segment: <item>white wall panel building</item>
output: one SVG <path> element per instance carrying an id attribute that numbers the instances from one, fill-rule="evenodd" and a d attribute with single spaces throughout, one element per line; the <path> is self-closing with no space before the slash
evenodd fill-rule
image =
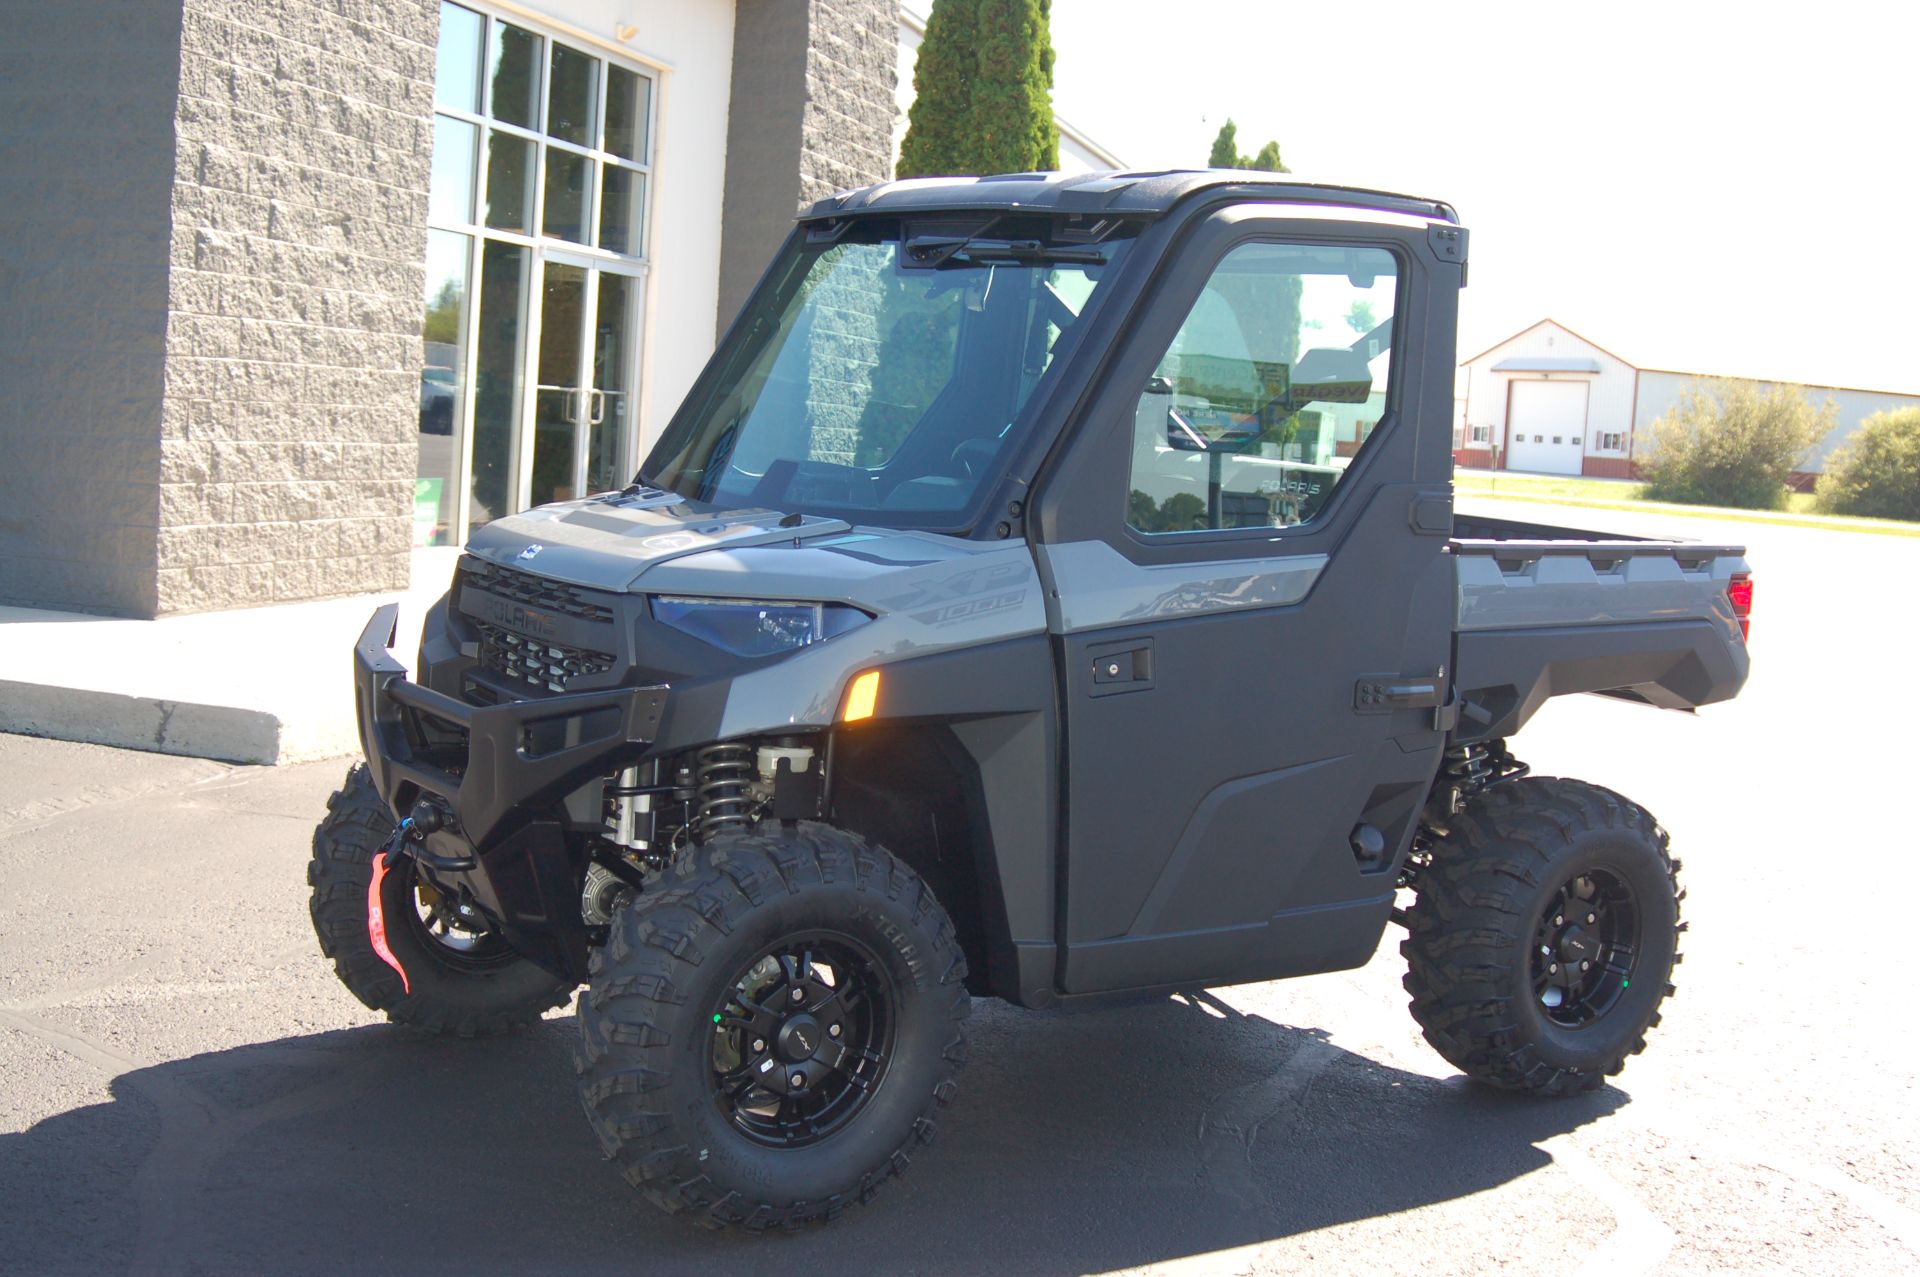
<path id="1" fill-rule="evenodd" d="M 1633 476 L 1635 455 L 1649 443 L 1652 424 L 1675 405 L 1687 387 L 1714 375 L 1638 367 L 1553 320 L 1546 318 L 1461 363 L 1456 389 L 1455 461 L 1459 466 L 1624 479 Z M 1828 456 L 1872 413 L 1920 406 L 1920 394 L 1810 385 L 1802 387 L 1816 404 L 1831 401 L 1839 412 L 1836 426 L 1795 473 L 1806 484 L 1821 472 Z M 1777 383 L 1752 381 L 1763 389 Z"/>
<path id="2" fill-rule="evenodd" d="M 1636 369 L 1626 361 L 1551 320 L 1544 320 L 1462 363 L 1465 400 L 1464 436 L 1456 441 L 1456 457 L 1461 465 L 1577 475 L 1627 476 L 1630 453 L 1629 426 L 1635 401 Z"/>

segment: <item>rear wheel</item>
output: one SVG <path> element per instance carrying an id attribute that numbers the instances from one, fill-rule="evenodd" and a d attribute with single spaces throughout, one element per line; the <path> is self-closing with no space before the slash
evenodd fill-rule
<path id="1" fill-rule="evenodd" d="M 413 860 L 403 858 L 382 880 L 381 893 L 388 946 L 406 971 L 411 991 L 373 949 L 366 920 L 373 859 L 392 834 L 396 822 L 377 793 L 364 765 L 356 765 L 328 803 L 329 812 L 315 832 L 309 872 L 311 917 L 323 954 L 332 960 L 339 980 L 367 1007 L 385 1012 L 391 1020 L 432 1032 L 468 1037 L 503 1033 L 540 1018 L 544 1011 L 566 1003 L 573 986 L 520 957 L 475 914 L 440 894 L 418 876 Z"/>
<path id="2" fill-rule="evenodd" d="M 1471 1077 L 1499 1088 L 1566 1096 L 1597 1088 L 1645 1046 L 1645 1033 L 1658 1022 L 1678 953 L 1680 889 L 1666 834 L 1645 810 L 1608 790 L 1574 780 L 1526 779 L 1499 785 L 1469 800 L 1416 882 L 1417 902 L 1408 915 L 1409 936 L 1402 944 L 1411 1010 L 1433 1048 Z"/>
<path id="3" fill-rule="evenodd" d="M 720 838 L 681 857 L 659 884 L 615 917 L 608 943 L 593 955 L 591 982 L 577 1003 L 581 1037 L 576 1059 L 582 1103 L 608 1157 L 655 1204 L 709 1226 L 796 1227 L 867 1200 L 932 1137 L 937 1109 L 951 1099 L 965 1047 L 966 969 L 949 918 L 924 883 L 889 853 L 826 825 L 802 824 L 793 829 Z"/>

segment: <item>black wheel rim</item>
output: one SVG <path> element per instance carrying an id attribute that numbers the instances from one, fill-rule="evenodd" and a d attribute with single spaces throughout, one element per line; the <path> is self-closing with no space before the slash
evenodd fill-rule
<path id="1" fill-rule="evenodd" d="M 409 931 L 435 959 L 456 970 L 468 972 L 493 971 L 512 964 L 518 956 L 470 906 L 463 906 L 422 879 L 414 860 L 407 858 L 388 876 L 403 898 L 399 902 L 388 900 L 389 917 L 396 911 L 405 921 Z"/>
<path id="2" fill-rule="evenodd" d="M 1537 925 L 1531 963 L 1533 993 L 1545 1017 L 1553 1023 L 1570 1028 L 1589 1026 L 1613 1008 L 1630 988 L 1640 941 L 1640 912 L 1632 889 L 1621 876 L 1603 868 L 1591 868 L 1565 881 L 1549 899 Z"/>
<path id="3" fill-rule="evenodd" d="M 894 984 L 882 964 L 864 944 L 838 933 L 814 932 L 781 940 L 744 966 L 729 984 L 712 1016 L 714 1031 L 710 1073 L 716 1102 L 731 1124 L 754 1142 L 779 1149 L 801 1147 L 829 1137 L 852 1121 L 868 1105 L 886 1073 L 894 1043 Z"/>

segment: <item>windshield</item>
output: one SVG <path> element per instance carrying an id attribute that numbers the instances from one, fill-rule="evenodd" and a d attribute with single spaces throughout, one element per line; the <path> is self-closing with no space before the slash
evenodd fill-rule
<path id="1" fill-rule="evenodd" d="M 1129 241 L 1124 230 L 1089 244 L 1087 235 L 1058 239 L 1046 218 L 1002 219 L 964 227 L 884 221 L 856 222 L 833 242 L 797 242 L 778 263 L 716 359 L 718 372 L 701 398 L 676 417 L 641 469 L 641 482 L 713 504 L 765 507 L 893 526 L 965 526 L 986 482 L 1024 433 L 1023 411 Z"/>

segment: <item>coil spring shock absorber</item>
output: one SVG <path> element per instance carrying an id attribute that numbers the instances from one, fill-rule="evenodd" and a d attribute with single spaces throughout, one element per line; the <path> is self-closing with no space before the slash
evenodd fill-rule
<path id="1" fill-rule="evenodd" d="M 1446 748 L 1440 771 L 1416 829 L 1409 858 L 1398 874 L 1396 887 L 1411 886 L 1430 863 L 1437 842 L 1448 835 L 1450 822 L 1470 797 L 1496 784 L 1526 776 L 1531 768 L 1515 759 L 1506 748 L 1504 739 L 1461 743 Z M 1404 911 L 1393 910 L 1394 921 L 1405 923 Z"/>
<path id="2" fill-rule="evenodd" d="M 1457 807 L 1458 801 L 1482 788 L 1494 765 L 1486 742 L 1474 742 L 1448 748 L 1445 754 L 1443 766 L 1448 782 L 1458 793 L 1452 805 Z"/>
<path id="3" fill-rule="evenodd" d="M 725 743 L 703 747 L 696 753 L 696 802 L 695 829 L 703 842 L 731 829 L 742 829 L 750 824 L 751 799 L 747 790 L 755 775 L 753 751 L 745 744 Z"/>
<path id="4" fill-rule="evenodd" d="M 1448 747 L 1444 754 L 1440 776 L 1436 782 L 1423 817 L 1423 831 L 1432 837 L 1444 836 L 1450 820 L 1470 797 L 1494 785 L 1523 777 L 1531 770 L 1526 764 L 1518 762 L 1506 749 L 1504 739 L 1464 743 Z"/>

